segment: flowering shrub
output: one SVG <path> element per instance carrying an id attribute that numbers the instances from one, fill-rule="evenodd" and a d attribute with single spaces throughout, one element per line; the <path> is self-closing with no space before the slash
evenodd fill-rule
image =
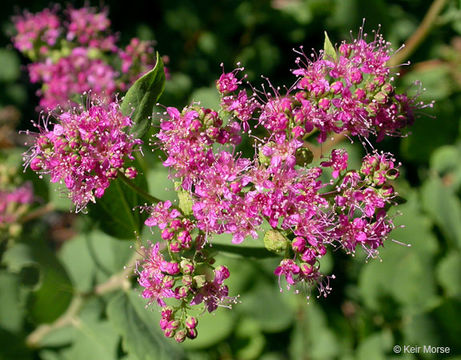
<path id="1" fill-rule="evenodd" d="M 449 83 L 441 68 L 456 74 L 454 53 L 444 52 L 446 58 L 404 67 L 398 66 L 411 57 L 416 62 L 441 50 L 441 31 L 431 32 L 431 44 L 409 56 L 425 33 L 418 28 L 416 41 L 409 36 L 421 11 L 383 14 L 386 38 L 409 45 L 394 52 L 378 31 L 367 36 L 362 29 L 347 40 L 333 45 L 326 35 L 322 51 L 297 46 L 292 54 L 284 52 L 298 42 L 317 43 L 323 39 L 312 27 L 326 21 L 337 38 L 352 24 L 338 21 L 344 6 L 340 0 L 255 2 L 240 0 L 235 4 L 156 3 L 154 13 L 141 13 L 137 3 L 115 9 L 113 23 L 125 35 L 159 39 L 159 48 L 175 56 L 174 71 L 168 84 L 161 57 L 153 58 L 152 43 L 132 38 L 123 49 L 117 33 L 112 32 L 107 9 L 53 7 L 35 14 L 24 12 L 14 19 L 14 45 L 25 57 L 19 58 L 12 49 L 0 49 L 0 58 L 5 67 L 14 60 L 26 61 L 30 79 L 41 86 L 41 115 L 29 116 L 25 105 L 14 102 L 18 109 L 17 120 L 38 119 L 0 142 L 2 167 L 23 160 L 25 170 L 13 181 L 3 176 L 0 191 L 0 334 L 6 345 L 0 347 L 0 358 L 87 359 L 298 359 L 389 358 L 403 344 L 450 346 L 454 357 L 456 351 L 459 308 L 459 234 L 460 194 L 459 145 L 449 145 L 433 152 L 440 143 L 456 138 L 457 125 L 447 126 L 448 118 L 454 119 L 461 104 L 457 96 L 446 95 Z M 1 66 L 0 81 L 7 88 L 13 83 Z M 239 58 L 236 68 L 216 63 Z M 258 72 L 271 75 L 260 84 L 254 79 Z M 395 9 L 415 6 L 391 1 Z M 29 149 L 24 153 L 13 146 L 26 143 Z M 433 97 L 444 104 L 431 110 Z M 429 91 L 422 91 L 416 79 L 421 79 Z M 14 98 L 1 96 L 0 106 Z M 446 16 L 437 28 L 447 29 Z"/>

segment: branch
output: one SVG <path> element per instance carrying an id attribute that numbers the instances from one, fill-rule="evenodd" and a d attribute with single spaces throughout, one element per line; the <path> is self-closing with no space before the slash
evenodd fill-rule
<path id="1" fill-rule="evenodd" d="M 31 348 L 37 348 L 44 337 L 57 329 L 72 325 L 76 325 L 78 322 L 78 315 L 86 302 L 89 299 L 96 296 L 101 296 L 116 290 L 128 290 L 131 286 L 130 282 L 128 278 L 133 271 L 134 266 L 139 259 L 141 255 L 136 251 L 122 271 L 112 276 L 105 282 L 97 285 L 88 293 L 76 293 L 65 313 L 63 314 L 51 324 L 42 324 L 26 337 L 26 345 Z"/>
<path id="2" fill-rule="evenodd" d="M 393 56 L 388 62 L 389 66 L 396 66 L 402 64 L 416 49 L 426 37 L 434 24 L 439 14 L 442 10 L 446 4 L 446 0 L 434 0 L 418 28 L 416 30 L 409 39 L 408 39 L 404 48 Z"/>
<path id="3" fill-rule="evenodd" d="M 135 184 L 132 180 L 128 178 L 121 172 L 118 173 L 118 178 L 122 180 L 124 183 L 141 196 L 145 199 L 149 201 L 154 204 L 160 202 L 161 202 L 161 200 L 149 194 L 141 188 Z"/>

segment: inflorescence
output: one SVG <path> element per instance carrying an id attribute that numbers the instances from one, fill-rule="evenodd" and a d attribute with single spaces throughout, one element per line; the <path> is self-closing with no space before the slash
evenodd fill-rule
<path id="1" fill-rule="evenodd" d="M 180 200 L 177 207 L 167 200 L 144 208 L 150 213 L 145 225 L 160 229 L 162 241 L 140 249 L 143 258 L 137 265 L 138 282 L 143 289 L 142 296 L 162 308 L 160 325 L 166 336 L 175 338 L 178 342 L 197 337 L 197 319 L 189 314 L 191 307 L 199 305 L 211 313 L 221 306 L 229 307 L 238 300 L 229 294 L 225 281 L 230 275 L 228 267 L 216 264 L 210 248 L 215 234 L 231 234 L 233 244 L 239 244 L 248 237 L 263 238 L 265 247 L 283 258 L 273 273 L 279 278 L 280 288 L 318 288 L 319 296 L 325 296 L 331 291 L 330 280 L 335 277 L 321 274 L 320 260 L 330 249 L 342 249 L 350 255 L 361 249 L 373 259 L 395 226 L 388 209 L 397 202 L 393 182 L 399 175 L 399 166 L 392 154 L 372 150 L 363 158 L 360 169 L 349 169 L 349 154 L 344 149 L 333 149 L 327 158 L 314 165 L 311 139 L 316 134 L 319 144 L 335 133 L 367 140 L 373 136 L 379 141 L 386 136 L 398 136 L 414 121 L 416 111 L 426 106 L 413 97 L 397 93 L 393 85 L 394 75 L 387 63 L 392 54 L 388 43 L 377 33 L 370 43 L 362 32 L 352 43 L 342 42 L 335 51 L 320 51 L 318 55 L 308 56 L 298 49 L 297 69 L 293 70 L 294 82 L 284 93 L 270 85 L 270 91 L 247 88 L 244 79 L 238 77 L 243 67 L 221 75 L 216 84 L 221 100 L 219 109 L 207 109 L 195 103 L 181 110 L 171 107 L 167 108 L 153 143 L 165 153 L 163 165 L 168 168 Z M 130 177 L 137 175 L 135 169 L 125 167 L 125 161 L 140 142 L 123 132 L 131 125 L 129 118 L 121 116 L 117 103 L 95 103 L 88 110 L 63 112 L 51 129 L 42 125 L 27 160 L 32 170 L 51 174 L 52 181 L 63 180 L 79 209 L 102 194 L 120 170 Z M 49 21 L 28 37 L 32 44 L 45 43 L 53 47 L 61 30 Z M 76 23 L 67 40 L 89 45 L 94 34 L 105 34 L 106 28 L 86 32 Z M 121 67 L 131 67 L 133 55 L 144 46 L 134 40 Z M 254 156 L 246 157 L 236 149 L 247 138 L 254 147 Z M 29 42 L 17 37 L 16 46 L 26 48 Z M 55 12 L 49 10 L 41 16 L 53 17 Z M 114 42 L 106 41 L 109 50 Z M 81 51 L 76 46 L 70 53 Z M 88 17 L 97 16 L 89 10 Z"/>
<path id="2" fill-rule="evenodd" d="M 139 77 L 155 66 L 155 56 L 152 42 L 133 38 L 125 48 L 118 47 L 117 36 L 111 32 L 107 9 L 100 11 L 92 7 L 85 7 L 78 9 L 70 7 L 62 12 L 56 6 L 34 14 L 27 11 L 13 19 L 16 34 L 12 39 L 15 47 L 33 62 L 27 66 L 31 82 L 43 84 L 39 92 L 41 109 L 53 109 L 59 106 L 67 108 L 75 105 L 77 99 L 82 93 L 90 91 L 96 96 L 113 100 L 116 92 L 125 91 Z"/>

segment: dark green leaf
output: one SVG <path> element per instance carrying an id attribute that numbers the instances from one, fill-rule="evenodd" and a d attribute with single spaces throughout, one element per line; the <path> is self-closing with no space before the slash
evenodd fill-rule
<path id="1" fill-rule="evenodd" d="M 72 284 L 68 275 L 64 268 L 57 258 L 55 252 L 50 249 L 44 239 L 34 238 L 27 239 L 29 245 L 32 250 L 32 256 L 39 266 L 41 279 L 41 284 L 36 290 L 30 293 L 27 305 L 31 319 L 37 323 L 48 323 L 57 319 L 67 308 L 72 298 L 73 290 Z"/>
<path id="2" fill-rule="evenodd" d="M 160 330 L 158 323 L 159 319 L 158 312 L 155 310 L 145 308 L 145 302 L 133 291 L 128 293 L 121 293 L 114 297 L 110 302 L 107 309 L 107 313 L 109 320 L 112 324 L 122 336 L 123 340 L 123 347 L 131 357 L 135 356 L 139 360 L 148 360 L 154 357 L 159 360 L 163 359 L 168 360 L 179 359 L 183 358 L 182 351 L 176 346 L 174 346 L 173 340 L 166 339 Z"/>
<path id="3" fill-rule="evenodd" d="M 140 138 L 145 134 L 149 127 L 154 107 L 162 93 L 164 89 L 165 81 L 165 77 L 163 63 L 158 53 L 157 54 L 157 58 L 156 67 L 141 77 L 130 87 L 125 96 L 121 105 L 122 113 L 126 116 L 130 116 L 134 124 L 130 131 L 138 138 Z"/>
<path id="4" fill-rule="evenodd" d="M 143 224 L 146 214 L 141 214 L 139 210 L 134 208 L 146 202 L 140 195 L 121 180 L 118 178 L 113 180 L 102 198 L 97 199 L 96 203 L 88 205 L 90 212 L 90 216 L 97 221 L 102 231 L 111 236 L 121 239 L 135 239 L 135 234 L 140 234 L 142 230 Z M 137 160 L 134 166 L 138 169 L 139 173 L 137 177 L 133 180 L 134 184 L 146 192 L 148 188 L 141 161 Z"/>

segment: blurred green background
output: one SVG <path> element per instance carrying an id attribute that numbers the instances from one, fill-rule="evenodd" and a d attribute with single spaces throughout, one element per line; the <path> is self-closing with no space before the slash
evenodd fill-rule
<path id="1" fill-rule="evenodd" d="M 408 137 L 387 139 L 376 148 L 393 152 L 403 165 L 396 189 L 408 201 L 395 212 L 395 222 L 406 226 L 393 231 L 392 238 L 412 246 L 406 247 L 388 240 L 379 258 L 366 263 L 364 253 L 352 258 L 338 251 L 326 258 L 322 272 L 335 274 L 332 293 L 326 298 L 317 299 L 315 291 L 308 304 L 304 296 L 280 291 L 273 272 L 278 259 L 252 260 L 222 255 L 218 260 L 229 265 L 232 274 L 229 284 L 232 294 L 240 294 L 241 303 L 232 310 L 222 309 L 214 316 L 206 315 L 199 320 L 199 337 L 178 347 L 157 332 L 157 313 L 145 310 L 136 290 L 111 292 L 101 297 L 84 298 L 86 293 L 121 270 L 133 252 L 128 242 L 113 239 L 96 229 L 89 220 L 68 213 L 69 204 L 43 182 L 35 180 L 36 190 L 44 201 L 58 199 L 57 208 L 42 219 L 25 225 L 21 239 L 4 254 L 0 268 L 0 359 L 42 359 L 46 360 L 95 359 L 153 359 L 183 357 L 190 359 L 316 359 L 461 359 L 461 67 L 461 0 L 437 1 L 440 10 L 428 32 L 410 56 L 411 65 L 400 68 L 399 88 L 414 93 L 422 90 L 414 81 L 421 80 L 424 88 L 420 98 L 427 102 L 435 100 L 435 107 L 421 112 Z M 295 68 L 293 47 L 322 48 L 325 29 L 334 43 L 355 35 L 365 17 L 365 31 L 370 33 L 380 25 L 382 34 L 397 48 L 411 37 L 421 24 L 432 3 L 424 0 L 222 0 L 168 0 L 150 1 L 106 1 L 114 31 L 120 32 L 122 44 L 134 36 L 156 41 L 156 50 L 169 57 L 170 78 L 160 102 L 165 105 L 183 107 L 193 100 L 201 100 L 204 106 L 215 106 L 219 100 L 213 83 L 221 73 L 220 62 L 230 71 L 240 60 L 253 84 L 260 84 L 262 75 L 269 76 L 275 85 L 292 83 L 290 69 Z M 49 5 L 49 0 L 3 2 L 0 17 L 0 144 L 4 161 L 19 166 L 22 140 L 15 130 L 28 128 L 30 119 L 38 119 L 36 86 L 29 83 L 24 66 L 27 62 L 11 47 L 10 38 L 12 28 L 10 17 L 26 9 L 36 12 Z M 64 326 L 42 338 L 36 348 L 25 346 L 25 338 L 40 324 L 53 321 L 65 311 L 73 294 L 82 294 L 81 312 Z M 159 197 L 175 198 L 164 171 L 154 156 L 146 156 L 146 173 L 152 192 Z M 392 348 L 397 345 L 450 347 L 450 354 L 395 354 Z M 352 152 L 352 164 L 357 163 L 364 152 L 360 144 L 341 143 Z M 72 1 L 75 7 L 83 6 L 82 2 Z M 148 231 L 143 238 L 152 238 Z"/>

